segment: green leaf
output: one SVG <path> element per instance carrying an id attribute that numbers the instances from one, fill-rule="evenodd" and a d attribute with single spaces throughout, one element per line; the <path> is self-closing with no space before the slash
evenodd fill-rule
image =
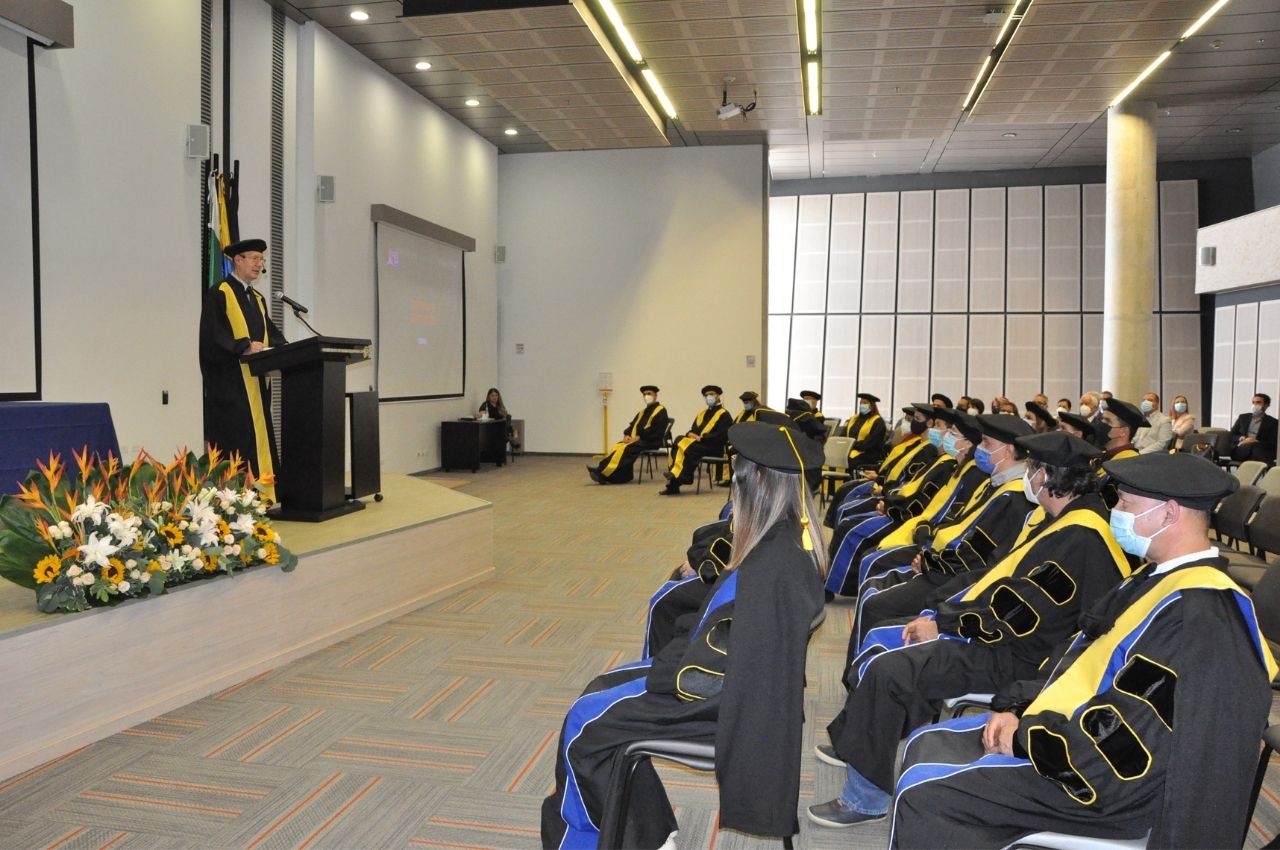
<path id="1" fill-rule="evenodd" d="M 298 558 L 290 551 L 282 547 L 278 547 L 279 555 L 280 556 L 278 565 L 283 572 L 292 572 L 296 567 L 298 563 Z"/>

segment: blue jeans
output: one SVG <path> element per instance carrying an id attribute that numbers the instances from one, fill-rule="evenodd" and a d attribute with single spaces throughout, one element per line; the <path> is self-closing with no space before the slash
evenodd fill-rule
<path id="1" fill-rule="evenodd" d="M 846 765 L 847 773 L 846 782 L 839 795 L 839 799 L 842 804 L 860 814 L 867 815 L 885 815 L 888 811 L 891 796 L 865 778 L 850 765 Z"/>

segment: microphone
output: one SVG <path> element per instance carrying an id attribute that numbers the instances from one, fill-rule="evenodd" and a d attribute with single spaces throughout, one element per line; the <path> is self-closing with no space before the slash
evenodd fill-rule
<path id="1" fill-rule="evenodd" d="M 284 303 L 291 307 L 295 312 L 302 313 L 309 313 L 308 308 L 280 292 L 277 292 L 272 295 L 275 299 Z"/>

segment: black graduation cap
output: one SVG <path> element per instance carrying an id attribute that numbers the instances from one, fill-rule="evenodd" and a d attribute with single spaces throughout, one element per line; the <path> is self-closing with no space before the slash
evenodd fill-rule
<path id="1" fill-rule="evenodd" d="M 1089 469 L 1093 461 L 1104 456 L 1104 452 L 1089 442 L 1061 430 L 1022 436 L 1015 441 L 1016 445 L 1026 450 L 1033 460 L 1055 467 L 1079 469 Z"/>
<path id="2" fill-rule="evenodd" d="M 640 387 L 640 391 L 643 393 L 651 392 L 655 394 L 659 392 L 659 388 L 654 385 L 644 385 Z"/>
<path id="3" fill-rule="evenodd" d="M 1146 427 L 1150 424 L 1143 413 L 1134 405 L 1129 402 L 1113 398 L 1107 402 L 1107 410 L 1111 412 L 1123 422 L 1134 429 Z"/>
<path id="4" fill-rule="evenodd" d="M 245 239 L 230 244 L 223 248 L 223 254 L 228 257 L 232 257 L 249 252 L 255 252 L 263 253 L 267 251 L 268 247 L 266 241 L 261 239 Z"/>
<path id="5" fill-rule="evenodd" d="M 1189 453 L 1180 452 L 1174 454 L 1154 453 L 1105 462 L 1103 466 L 1121 491 L 1157 500 L 1173 500 L 1192 510 L 1209 511 L 1223 497 L 1235 491 L 1239 485 L 1238 480 L 1211 461 Z M 1113 398 L 1108 409 L 1113 409 L 1115 402 Z"/>
<path id="6" fill-rule="evenodd" d="M 779 411 L 768 409 L 761 409 L 756 413 L 755 422 L 784 426 L 794 428 L 795 424 L 786 414 Z"/>
<path id="7" fill-rule="evenodd" d="M 816 391 L 810 390 L 802 390 L 799 394 L 801 398 L 809 398 L 811 397 L 816 400 L 821 401 L 822 395 Z"/>
<path id="8" fill-rule="evenodd" d="M 716 385 L 707 385 L 702 388 L 701 393 L 704 395 L 710 393 L 714 393 L 721 396 L 723 392 L 722 388 Z"/>
<path id="9" fill-rule="evenodd" d="M 1025 409 L 1032 414 L 1038 419 L 1045 423 L 1052 429 L 1057 427 L 1058 423 L 1054 415 L 1044 406 L 1034 401 L 1029 401 L 1025 403 Z"/>
<path id="10" fill-rule="evenodd" d="M 934 419 L 939 408 L 931 402 L 914 402 L 911 406 L 911 413 L 918 412 L 924 415 L 928 419 Z"/>
<path id="11" fill-rule="evenodd" d="M 757 392 L 753 391 L 745 391 L 738 397 L 742 402 L 754 400 L 758 400 L 759 397 Z"/>
<path id="12" fill-rule="evenodd" d="M 816 441 L 805 438 L 801 432 L 789 426 L 758 421 L 735 424 L 729 429 L 728 440 L 740 455 L 757 464 L 777 471 L 795 474 L 821 468 L 825 459 L 823 447 Z"/>
<path id="13" fill-rule="evenodd" d="M 931 416 L 936 419 L 940 419 L 956 427 L 969 442 L 976 444 L 980 442 L 983 434 L 978 422 L 978 417 L 953 408 L 939 408 L 932 406 Z"/>
<path id="14" fill-rule="evenodd" d="M 1019 416 L 1008 414 L 999 414 L 993 413 L 979 415 L 974 417 L 982 434 L 1005 443 L 1013 443 L 1020 437 L 1033 433 L 1033 427 Z"/>
<path id="15" fill-rule="evenodd" d="M 952 401 L 946 394 L 936 393 L 931 396 L 931 401 L 935 402 L 940 401 L 942 402 L 944 407 L 949 408 L 955 407 Z"/>
<path id="16" fill-rule="evenodd" d="M 1072 413 L 1066 412 L 1062 412 L 1058 414 L 1059 421 L 1068 425 L 1086 435 L 1086 439 L 1090 439 L 1095 432 L 1094 423 L 1088 418 Z"/>
<path id="17" fill-rule="evenodd" d="M 801 399 L 792 397 L 787 399 L 785 410 L 788 414 L 797 415 L 812 411 L 811 406 L 805 401 Z"/>
<path id="18" fill-rule="evenodd" d="M 882 399 L 870 393 L 857 393 L 857 398 L 865 400 L 872 403 L 879 403 Z"/>

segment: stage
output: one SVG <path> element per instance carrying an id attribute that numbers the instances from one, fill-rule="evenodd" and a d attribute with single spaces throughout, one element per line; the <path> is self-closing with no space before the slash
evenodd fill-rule
<path id="1" fill-rule="evenodd" d="M 367 509 L 320 524 L 277 522 L 283 543 L 300 557 L 296 571 L 287 574 L 271 566 L 173 588 L 163 596 L 72 614 L 42 614 L 36 609 L 34 592 L 5 582 L 0 587 L 0 745 L 0 780 L 416 609 L 494 574 L 492 504 L 422 479 L 383 474 L 384 502 L 367 501 Z"/>

